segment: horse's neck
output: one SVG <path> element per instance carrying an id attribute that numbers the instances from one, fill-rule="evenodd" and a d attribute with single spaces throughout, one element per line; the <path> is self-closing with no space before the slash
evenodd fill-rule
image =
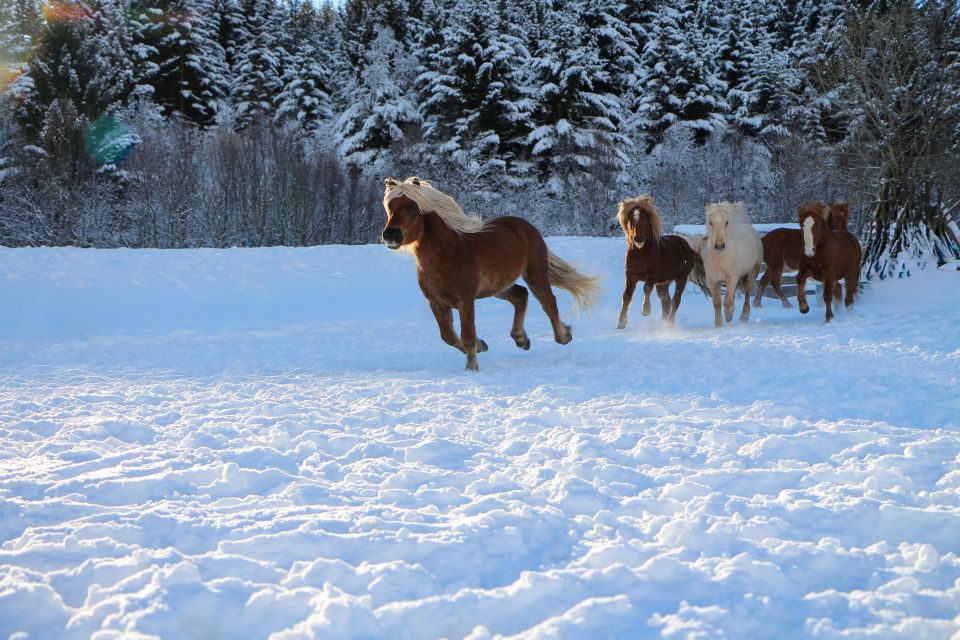
<path id="1" fill-rule="evenodd" d="M 437 214 L 431 212 L 425 216 L 423 233 L 414 250 L 415 255 L 420 265 L 424 267 L 440 257 L 450 248 L 459 244 L 463 241 L 461 236 L 451 229 L 441 220 Z"/>

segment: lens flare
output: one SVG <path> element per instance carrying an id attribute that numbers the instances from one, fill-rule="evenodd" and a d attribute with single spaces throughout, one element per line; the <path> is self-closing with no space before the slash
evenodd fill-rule
<path id="1" fill-rule="evenodd" d="M 84 134 L 84 147 L 87 154 L 94 160 L 100 164 L 116 164 L 122 161 L 139 141 L 139 139 L 126 124 L 113 116 L 107 115 L 94 120 Z"/>
<path id="2" fill-rule="evenodd" d="M 77 21 L 87 19 L 92 17 L 91 12 L 86 8 L 78 4 L 70 2 L 48 2 L 43 5 L 42 12 L 44 19 L 51 24 L 59 22 Z"/>
<path id="3" fill-rule="evenodd" d="M 0 63 L 0 95 L 5 94 L 15 81 L 23 75 L 25 71 L 22 65 Z"/>

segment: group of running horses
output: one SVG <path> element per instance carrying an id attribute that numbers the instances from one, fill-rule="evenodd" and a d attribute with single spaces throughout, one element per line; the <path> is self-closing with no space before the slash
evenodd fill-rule
<path id="1" fill-rule="evenodd" d="M 846 203 L 805 202 L 798 208 L 799 229 L 778 228 L 761 238 L 750 222 L 742 203 L 711 203 L 706 208 L 706 230 L 702 236 L 663 235 L 662 220 L 650 195 L 619 201 L 618 217 L 627 241 L 625 286 L 617 328 L 626 327 L 628 310 L 637 284 L 643 282 L 642 314 L 650 314 L 650 294 L 656 288 L 665 321 L 673 322 L 689 278 L 712 298 L 717 328 L 733 320 L 735 290 L 745 291 L 740 321 L 750 320 L 750 298 L 763 264 L 767 267 L 757 289 L 753 305 L 758 306 L 765 286 L 771 285 L 785 306 L 791 306 L 780 286 L 783 269 L 797 270 L 797 295 L 800 312 L 810 311 L 804 287 L 808 277 L 822 282 L 827 323 L 833 318 L 833 301 L 841 298 L 840 280 L 844 280 L 845 304 L 851 306 L 858 288 L 862 250 L 856 237 L 846 229 L 850 210 Z M 519 348 L 531 348 L 523 323 L 530 291 L 550 320 L 556 342 L 566 345 L 572 338 L 571 327 L 561 321 L 551 284 L 569 291 L 578 307 L 589 308 L 595 304 L 599 291 L 598 278 L 585 275 L 550 251 L 536 227 L 522 218 L 509 216 L 486 221 L 463 212 L 455 200 L 416 176 L 403 181 L 387 178 L 383 202 L 388 218 L 381 238 L 390 249 L 406 249 L 416 257 L 418 283 L 437 321 L 442 340 L 466 354 L 466 369 L 478 371 L 477 354 L 487 350 L 486 342 L 477 338 L 474 317 L 475 299 L 495 296 L 514 305 L 514 318 L 510 334 Z M 460 334 L 453 327 L 453 309 L 460 314 Z M 672 299 L 668 288 L 671 282 L 676 283 Z M 527 288 L 516 282 L 522 278 Z"/>

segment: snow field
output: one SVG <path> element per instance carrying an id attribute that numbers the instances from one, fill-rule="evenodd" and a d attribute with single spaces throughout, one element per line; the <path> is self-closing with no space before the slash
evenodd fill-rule
<path id="1" fill-rule="evenodd" d="M 478 332 L 490 345 L 477 376 L 463 373 L 463 355 L 444 345 L 416 285 L 412 261 L 378 246 L 295 249 L 149 251 L 56 249 L 0 250 L 0 583 L 0 637 L 25 632 L 30 638 L 143 637 L 185 638 L 692 637 L 865 637 L 948 638 L 960 631 L 960 276 L 947 270 L 871 285 L 853 309 L 824 326 L 822 307 L 804 317 L 768 298 L 747 325 L 712 329 L 713 310 L 703 296 L 689 289 L 672 330 L 641 314 L 637 297 L 625 332 L 614 330 L 622 284 L 623 239 L 550 239 L 554 252 L 608 278 L 603 302 L 593 315 L 573 318 L 574 342 L 554 345 L 547 321 L 532 299 L 526 322 L 533 348 L 521 352 L 508 336 L 512 307 L 498 299 L 478 303 Z"/>

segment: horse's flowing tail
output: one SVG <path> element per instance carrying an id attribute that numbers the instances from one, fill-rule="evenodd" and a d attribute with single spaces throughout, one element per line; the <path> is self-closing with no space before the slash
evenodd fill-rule
<path id="1" fill-rule="evenodd" d="M 701 255 L 698 253 L 694 253 L 694 264 L 689 277 L 692 282 L 701 289 L 702 292 L 707 296 L 711 296 L 711 292 L 707 282 L 704 264 Z"/>
<path id="2" fill-rule="evenodd" d="M 596 304 L 601 288 L 599 284 L 599 278 L 588 276 L 576 270 L 572 265 L 548 251 L 548 275 L 550 284 L 566 290 L 572 295 L 577 309 L 592 309 Z"/>

